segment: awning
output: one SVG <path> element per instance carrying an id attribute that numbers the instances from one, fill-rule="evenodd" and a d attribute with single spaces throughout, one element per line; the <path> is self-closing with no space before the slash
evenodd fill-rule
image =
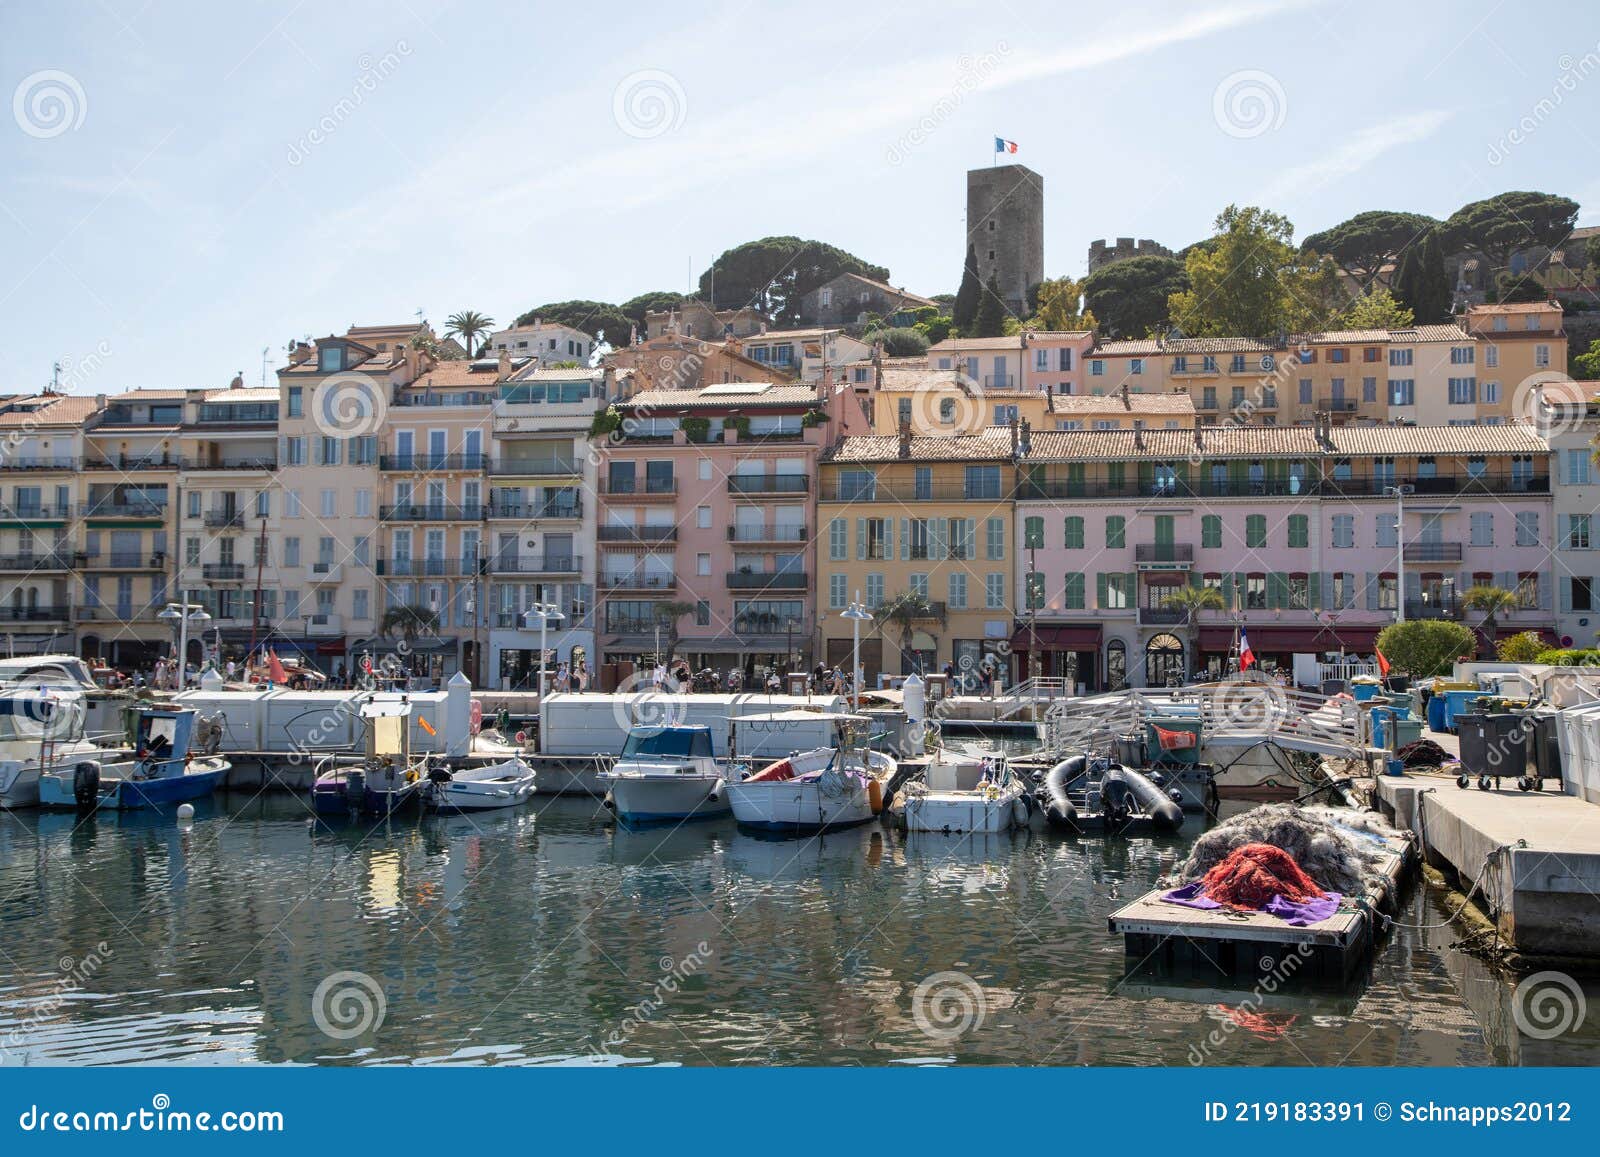
<path id="1" fill-rule="evenodd" d="M 1244 628 L 1253 651 L 1257 653 L 1294 653 L 1311 654 L 1344 650 L 1348 652 L 1371 653 L 1380 625 L 1298 626 L 1246 624 Z M 1232 626 L 1202 626 L 1200 634 L 1200 649 L 1204 652 L 1227 652 L 1232 648 L 1236 634 Z"/>
<path id="2" fill-rule="evenodd" d="M 1102 624 L 1042 624 L 1034 626 L 1023 625 L 1017 629 L 1011 640 L 1012 650 L 1028 651 L 1036 645 L 1038 650 L 1081 651 L 1099 650 L 1102 638 Z"/>

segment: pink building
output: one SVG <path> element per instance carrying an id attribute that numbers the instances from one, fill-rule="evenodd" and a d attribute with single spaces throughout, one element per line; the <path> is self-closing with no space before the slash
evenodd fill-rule
<path id="1" fill-rule="evenodd" d="M 765 668 L 798 669 L 808 664 L 815 632 L 815 577 L 806 569 L 815 530 L 816 460 L 823 448 L 840 436 L 866 432 L 866 421 L 850 388 L 836 390 L 830 379 L 819 384 L 725 383 L 698 389 L 642 391 L 617 406 L 623 425 L 603 444 L 598 483 L 596 644 L 604 678 L 619 674 L 604 664 L 645 662 L 671 648 L 695 669 L 742 667 L 750 676 Z"/>
<path id="2" fill-rule="evenodd" d="M 1260 662 L 1289 670 L 1295 655 L 1372 654 L 1377 631 L 1395 621 L 1402 602 L 1407 617 L 1473 618 L 1460 607 L 1461 592 L 1480 583 L 1519 591 L 1524 607 L 1500 623 L 1503 631 L 1550 628 L 1555 617 L 1548 565 L 1551 536 L 1549 453 L 1544 441 L 1525 426 L 1406 427 L 1326 425 L 1305 427 L 1219 427 L 1188 430 L 1039 432 L 1032 435 L 1015 511 L 1018 554 L 1018 678 L 1038 674 L 1068 677 L 1090 689 L 1163 684 L 1196 671 L 1223 674 L 1241 628 Z M 1225 609 L 1200 612 L 1195 624 L 1165 600 L 1183 585 L 1214 587 Z M 1396 529 L 1394 486 L 1404 486 L 1403 581 Z"/>
<path id="3" fill-rule="evenodd" d="M 1093 331 L 1027 331 L 995 338 L 949 338 L 929 349 L 928 364 L 931 369 L 956 371 L 965 375 L 968 381 L 984 391 L 1024 390 L 1051 393 L 1076 394 L 1084 392 L 1084 358 L 1095 342 Z"/>

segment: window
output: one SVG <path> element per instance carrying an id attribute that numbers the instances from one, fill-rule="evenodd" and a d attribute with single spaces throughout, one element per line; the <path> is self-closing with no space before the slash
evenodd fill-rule
<path id="1" fill-rule="evenodd" d="M 1070 372 L 1073 368 L 1073 356 L 1074 352 L 1071 348 L 1063 347 L 1059 349 L 1058 368 L 1060 372 Z"/>
<path id="2" fill-rule="evenodd" d="M 1471 346 L 1464 347 L 1452 347 L 1450 354 L 1450 364 L 1455 365 L 1470 365 L 1475 363 L 1475 348 Z"/>
<path id="3" fill-rule="evenodd" d="M 1246 545 L 1250 548 L 1265 548 L 1267 543 L 1266 516 L 1258 514 L 1247 515 L 1246 524 Z"/>
<path id="4" fill-rule="evenodd" d="M 1099 595 L 1099 605 L 1101 609 L 1125 609 L 1133 606 L 1130 576 L 1124 573 L 1113 573 L 1098 575 L 1100 588 Z"/>
<path id="5" fill-rule="evenodd" d="M 1516 545 L 1520 547 L 1529 546 L 1539 546 L 1538 511 L 1520 511 L 1515 514 L 1516 538 Z"/>
<path id="6" fill-rule="evenodd" d="M 1066 516 L 1065 521 L 1065 548 L 1070 549 L 1083 549 L 1085 543 L 1084 520 L 1081 516 Z"/>
<path id="7" fill-rule="evenodd" d="M 303 417 L 303 388 L 299 386 L 292 386 L 287 389 L 287 417 Z"/>
<path id="8" fill-rule="evenodd" d="M 712 524 L 712 512 L 710 506 L 698 506 L 696 510 L 697 528 L 702 529 L 709 529 Z"/>
<path id="9" fill-rule="evenodd" d="M 318 445 L 319 463 L 323 465 L 339 465 L 341 460 L 341 453 L 342 443 L 336 438 L 325 436 L 319 439 Z"/>
<path id="10" fill-rule="evenodd" d="M 1364 403 L 1374 403 L 1378 402 L 1377 385 L 1377 378 L 1373 376 L 1367 376 L 1362 378 L 1362 399 Z"/>
<path id="11" fill-rule="evenodd" d="M 1006 519 L 998 517 L 986 519 L 986 552 L 985 557 L 990 560 L 1001 560 L 1005 558 Z"/>
<path id="12" fill-rule="evenodd" d="M 337 503 L 337 492 L 332 489 L 322 489 L 319 494 L 319 501 L 320 517 L 325 518 L 331 518 L 336 517 Z"/>
<path id="13" fill-rule="evenodd" d="M 1593 579 L 1586 577 L 1572 577 L 1569 581 L 1568 601 L 1570 610 L 1577 612 L 1589 612 L 1595 609 L 1593 593 Z"/>
<path id="14" fill-rule="evenodd" d="M 1483 382 L 1481 399 L 1484 405 L 1497 405 L 1500 400 L 1500 385 L 1498 381 Z"/>
<path id="15" fill-rule="evenodd" d="M 1024 522 L 1024 547 L 1028 549 L 1044 549 L 1044 521 L 1042 517 L 1036 516 L 1028 516 Z"/>
<path id="16" fill-rule="evenodd" d="M 1548 368 L 1550 364 L 1550 348 L 1548 345 L 1540 344 L 1535 346 L 1535 366 L 1538 368 Z"/>
<path id="17" fill-rule="evenodd" d="M 1392 574 L 1378 575 L 1378 602 L 1380 610 L 1395 611 L 1398 607 L 1398 585 L 1396 576 Z"/>
<path id="18" fill-rule="evenodd" d="M 1037 572 L 1028 572 L 1025 577 L 1025 594 L 1026 606 L 1031 610 L 1036 610 L 1044 607 L 1044 574 Z"/>
<path id="19" fill-rule="evenodd" d="M 847 559 L 848 542 L 847 537 L 847 525 L 844 519 L 836 518 L 829 521 L 829 559 L 836 561 Z"/>
<path id="20" fill-rule="evenodd" d="M 1130 360 L 1130 373 L 1133 375 L 1142 375 L 1144 367 L 1144 359 L 1140 358 L 1135 358 Z"/>
<path id="21" fill-rule="evenodd" d="M 355 491 L 355 516 L 365 518 L 372 516 L 372 491 L 364 488 Z"/>
<path id="22" fill-rule="evenodd" d="M 952 571 L 948 577 L 948 590 L 947 601 L 950 609 L 965 609 L 967 605 L 967 574 L 963 571 Z"/>
<path id="23" fill-rule="evenodd" d="M 697 553 L 696 558 L 696 574 L 699 576 L 709 576 L 711 573 L 711 557 L 709 553 Z"/>
<path id="24" fill-rule="evenodd" d="M 1381 548 L 1395 548 L 1398 544 L 1396 515 L 1392 513 L 1380 513 L 1375 515 L 1376 545 Z"/>
<path id="25" fill-rule="evenodd" d="M 1002 573 L 990 573 L 985 575 L 985 609 L 1003 609 L 1005 605 L 1006 576 Z"/>
<path id="26" fill-rule="evenodd" d="M 1085 575 L 1080 572 L 1070 572 L 1065 575 L 1064 590 L 1064 608 L 1070 610 L 1085 610 Z"/>
<path id="27" fill-rule="evenodd" d="M 1113 515 L 1106 518 L 1105 522 L 1106 544 L 1107 549 L 1125 549 L 1125 517 Z"/>
<path id="28" fill-rule="evenodd" d="M 1590 450 L 1586 448 L 1573 448 L 1564 450 L 1564 459 L 1566 467 L 1566 482 L 1570 485 L 1584 485 L 1590 483 L 1591 473 L 1591 463 Z"/>
<path id="29" fill-rule="evenodd" d="M 1245 581 L 1245 595 L 1244 606 L 1248 609 L 1267 609 L 1266 580 L 1265 575 L 1248 575 Z"/>
<path id="30" fill-rule="evenodd" d="M 1389 379 L 1390 404 L 1394 406 L 1411 406 L 1415 404 L 1415 386 L 1414 379 Z"/>
<path id="31" fill-rule="evenodd" d="M 1344 608 L 1352 605 L 1354 592 L 1353 587 L 1353 574 L 1335 572 L 1331 575 L 1332 585 L 1327 595 L 1327 609 L 1335 609 Z"/>
<path id="32" fill-rule="evenodd" d="M 1306 378 L 1301 378 L 1298 382 L 1298 398 L 1301 405 L 1311 405 L 1313 400 L 1312 379 Z"/>
<path id="33" fill-rule="evenodd" d="M 867 608 L 876 608 L 884 602 L 884 575 L 877 573 L 866 575 L 866 593 L 865 600 Z"/>
<path id="34" fill-rule="evenodd" d="M 1090 376 L 1104 376 L 1105 362 L 1101 359 L 1090 359 Z"/>
<path id="35" fill-rule="evenodd" d="M 285 437 L 284 442 L 284 464 L 288 466 L 302 466 L 306 464 L 305 453 L 305 437 Z"/>
<path id="36" fill-rule="evenodd" d="M 301 517 L 301 499 L 299 490 L 290 490 L 285 492 L 284 499 L 284 513 L 286 517 Z"/>
<path id="37" fill-rule="evenodd" d="M 1413 362 L 1413 351 L 1409 349 L 1391 349 L 1389 355 L 1389 365 L 1398 367 L 1411 366 Z"/>
<path id="38" fill-rule="evenodd" d="M 1498 346 L 1490 344 L 1485 346 L 1485 351 L 1484 364 L 1486 368 L 1496 368 L 1499 364 L 1499 353 Z"/>
<path id="39" fill-rule="evenodd" d="M 848 576 L 843 574 L 830 574 L 829 579 L 829 603 L 830 609 L 841 610 L 846 607 L 848 599 Z"/>
<path id="40" fill-rule="evenodd" d="M 1516 592 L 1518 596 L 1519 607 L 1523 609 L 1537 609 L 1539 605 L 1538 586 L 1538 573 L 1524 573 L 1519 576 Z"/>
<path id="41" fill-rule="evenodd" d="M 288 567 L 300 566 L 300 539 L 296 537 L 286 537 L 283 541 L 283 566 Z"/>
<path id="42" fill-rule="evenodd" d="M 890 557 L 892 545 L 890 520 L 886 518 L 868 518 L 858 520 L 858 546 L 857 557 L 862 559 L 881 560 Z"/>
<path id="43" fill-rule="evenodd" d="M 1332 522 L 1332 536 L 1331 543 L 1333 548 L 1342 549 L 1349 549 L 1355 546 L 1355 537 L 1354 528 L 1355 516 L 1351 514 L 1333 515 Z"/>
<path id="44" fill-rule="evenodd" d="M 1470 544 L 1475 547 L 1493 547 L 1493 538 L 1494 516 L 1492 512 L 1484 511 L 1474 511 L 1470 517 Z"/>
<path id="45" fill-rule="evenodd" d="M 910 594 L 926 599 L 929 594 L 928 574 L 924 573 L 914 573 L 909 576 L 908 590 Z"/>
<path id="46" fill-rule="evenodd" d="M 1308 516 L 1301 514 L 1293 514 L 1288 517 L 1288 546 L 1292 548 L 1304 548 L 1309 546 L 1309 521 Z"/>
<path id="47" fill-rule="evenodd" d="M 1202 519 L 1202 547 L 1206 549 L 1220 549 L 1222 545 L 1222 518 L 1217 515 L 1204 515 Z"/>
<path id="48" fill-rule="evenodd" d="M 1309 576 L 1289 574 L 1286 581 L 1286 609 L 1306 610 L 1310 609 Z"/>
<path id="49" fill-rule="evenodd" d="M 200 565 L 201 559 L 201 538 L 190 536 L 185 538 L 185 565 L 191 567 Z"/>
<path id="50" fill-rule="evenodd" d="M 1575 550 L 1587 550 L 1591 548 L 1591 516 L 1587 514 L 1568 514 L 1564 544 L 1566 549 Z"/>
<path id="51" fill-rule="evenodd" d="M 1448 379 L 1448 403 L 1454 405 L 1476 404 L 1476 379 L 1472 377 L 1460 378 L 1453 377 Z"/>

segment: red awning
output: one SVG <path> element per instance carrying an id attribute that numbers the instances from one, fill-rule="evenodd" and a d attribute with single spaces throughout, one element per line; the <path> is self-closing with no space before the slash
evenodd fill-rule
<path id="1" fill-rule="evenodd" d="M 1309 653 L 1338 652 L 1342 647 L 1346 652 L 1370 653 L 1380 627 L 1348 625 L 1333 626 L 1290 626 L 1271 624 L 1246 624 L 1245 628 L 1252 650 L 1258 653 Z M 1202 626 L 1200 636 L 1200 649 L 1204 652 L 1228 652 L 1234 643 L 1234 629 L 1230 626 Z"/>
<path id="2" fill-rule="evenodd" d="M 1039 650 L 1081 651 L 1098 650 L 1102 640 L 1102 626 L 1098 624 L 1078 625 L 1043 624 L 1032 627 L 1025 625 L 1018 628 L 1011 641 L 1013 651 L 1028 651 L 1035 642 Z"/>

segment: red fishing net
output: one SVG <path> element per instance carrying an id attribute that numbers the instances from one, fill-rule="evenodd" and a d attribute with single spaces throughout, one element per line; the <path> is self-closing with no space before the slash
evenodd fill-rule
<path id="1" fill-rule="evenodd" d="M 1203 879 L 1203 891 L 1206 896 L 1228 907 L 1259 911 L 1275 896 L 1297 903 L 1322 897 L 1326 894 L 1299 866 L 1293 858 L 1280 848 L 1265 843 L 1250 843 L 1237 848 L 1208 871 Z"/>

